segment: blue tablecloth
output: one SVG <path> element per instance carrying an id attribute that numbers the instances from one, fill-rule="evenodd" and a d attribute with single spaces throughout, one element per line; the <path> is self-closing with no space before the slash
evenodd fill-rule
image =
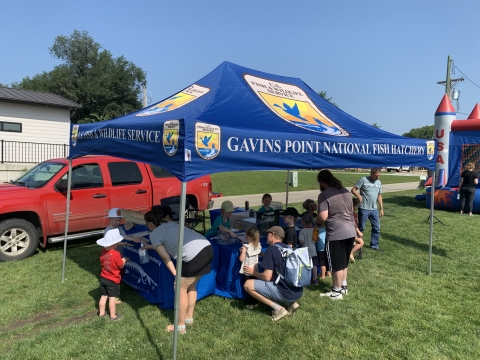
<path id="1" fill-rule="evenodd" d="M 241 264 L 239 260 L 239 250 L 241 246 L 238 242 L 233 244 L 227 245 L 218 244 L 216 240 L 210 238 L 210 241 L 214 248 L 218 248 L 219 257 L 216 278 L 216 286 L 215 295 L 230 298 L 245 299 L 244 283 L 242 275 L 239 272 Z M 264 252 L 267 246 L 266 239 L 262 238 L 261 243 Z"/>
<path id="2" fill-rule="evenodd" d="M 143 298 L 151 303 L 158 304 L 159 307 L 165 309 L 174 309 L 174 277 L 164 264 L 160 257 L 155 250 L 148 250 L 149 258 L 149 262 L 145 264 L 139 263 L 139 256 L 138 251 L 141 244 L 135 244 L 124 248 L 124 256 L 129 257 L 130 261 L 125 264 L 125 272 L 122 280 L 127 284 L 138 292 Z M 216 289 L 216 276 L 219 258 L 219 252 L 216 246 L 213 246 L 214 256 L 212 263 L 212 270 L 209 274 L 202 276 L 197 284 L 197 299 L 199 300 L 215 293 Z M 125 233 L 129 234 L 136 233 L 147 230 L 146 226 L 136 225 Z"/>

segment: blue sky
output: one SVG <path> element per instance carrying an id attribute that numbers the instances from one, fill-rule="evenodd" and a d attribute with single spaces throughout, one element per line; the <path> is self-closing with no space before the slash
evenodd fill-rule
<path id="1" fill-rule="evenodd" d="M 52 0 L 39 1 L 25 0 L 3 2 L 0 14 L 0 83 L 7 84 L 51 69 L 59 63 L 47 51 L 57 35 L 70 35 L 74 29 L 86 31 L 116 57 L 122 55 L 147 72 L 148 89 L 152 102 L 160 101 L 198 80 L 225 60 L 262 71 L 300 78 L 316 91 L 325 91 L 344 111 L 369 124 L 378 123 L 383 130 L 401 134 L 415 128 L 433 124 L 434 113 L 444 93 L 444 87 L 435 83 L 446 78 L 447 55 L 451 56 L 456 67 L 480 87 L 480 23 L 478 19 L 480 0 L 410 0 L 396 1 L 374 0 L 313 1 L 259 0 L 228 1 L 212 0 L 173 2 L 160 1 L 84 0 L 80 2 Z M 480 98 L 480 88 L 468 80 L 455 86 L 460 92 L 460 113 L 456 119 L 466 118 Z M 453 77 L 463 76 L 457 69 Z"/>

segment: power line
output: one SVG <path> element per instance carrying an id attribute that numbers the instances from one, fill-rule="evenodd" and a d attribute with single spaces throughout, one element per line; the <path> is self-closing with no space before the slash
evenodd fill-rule
<path id="1" fill-rule="evenodd" d="M 477 87 L 480 88 L 480 86 L 478 85 L 470 79 L 455 65 L 454 64 L 454 69 L 456 69 L 469 81 Z"/>

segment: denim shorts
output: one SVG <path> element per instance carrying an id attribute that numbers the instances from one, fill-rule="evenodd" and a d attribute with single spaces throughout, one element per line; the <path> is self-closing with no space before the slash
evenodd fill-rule
<path id="1" fill-rule="evenodd" d="M 290 303 L 296 300 L 287 299 L 281 294 L 277 285 L 273 282 L 269 282 L 261 280 L 256 279 L 254 282 L 254 288 L 256 292 L 262 295 L 267 298 L 276 302 L 281 302 Z"/>

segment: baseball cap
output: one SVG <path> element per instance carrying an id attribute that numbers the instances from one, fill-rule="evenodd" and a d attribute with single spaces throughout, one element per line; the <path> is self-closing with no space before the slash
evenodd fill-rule
<path id="1" fill-rule="evenodd" d="M 285 237 L 285 233 L 282 227 L 278 226 L 273 226 L 267 230 L 267 233 L 271 233 L 282 239 Z"/>
<path id="2" fill-rule="evenodd" d="M 222 209 L 228 212 L 232 212 L 234 211 L 234 207 L 232 202 L 228 200 L 222 203 L 221 208 Z"/>
<path id="3" fill-rule="evenodd" d="M 107 216 L 105 217 L 110 218 L 122 218 L 122 211 L 118 208 L 112 208 L 109 212 Z"/>
<path id="4" fill-rule="evenodd" d="M 292 207 L 289 207 L 284 210 L 284 211 L 279 214 L 284 215 L 288 215 L 292 216 L 296 218 L 299 217 L 299 214 L 296 208 Z"/>

